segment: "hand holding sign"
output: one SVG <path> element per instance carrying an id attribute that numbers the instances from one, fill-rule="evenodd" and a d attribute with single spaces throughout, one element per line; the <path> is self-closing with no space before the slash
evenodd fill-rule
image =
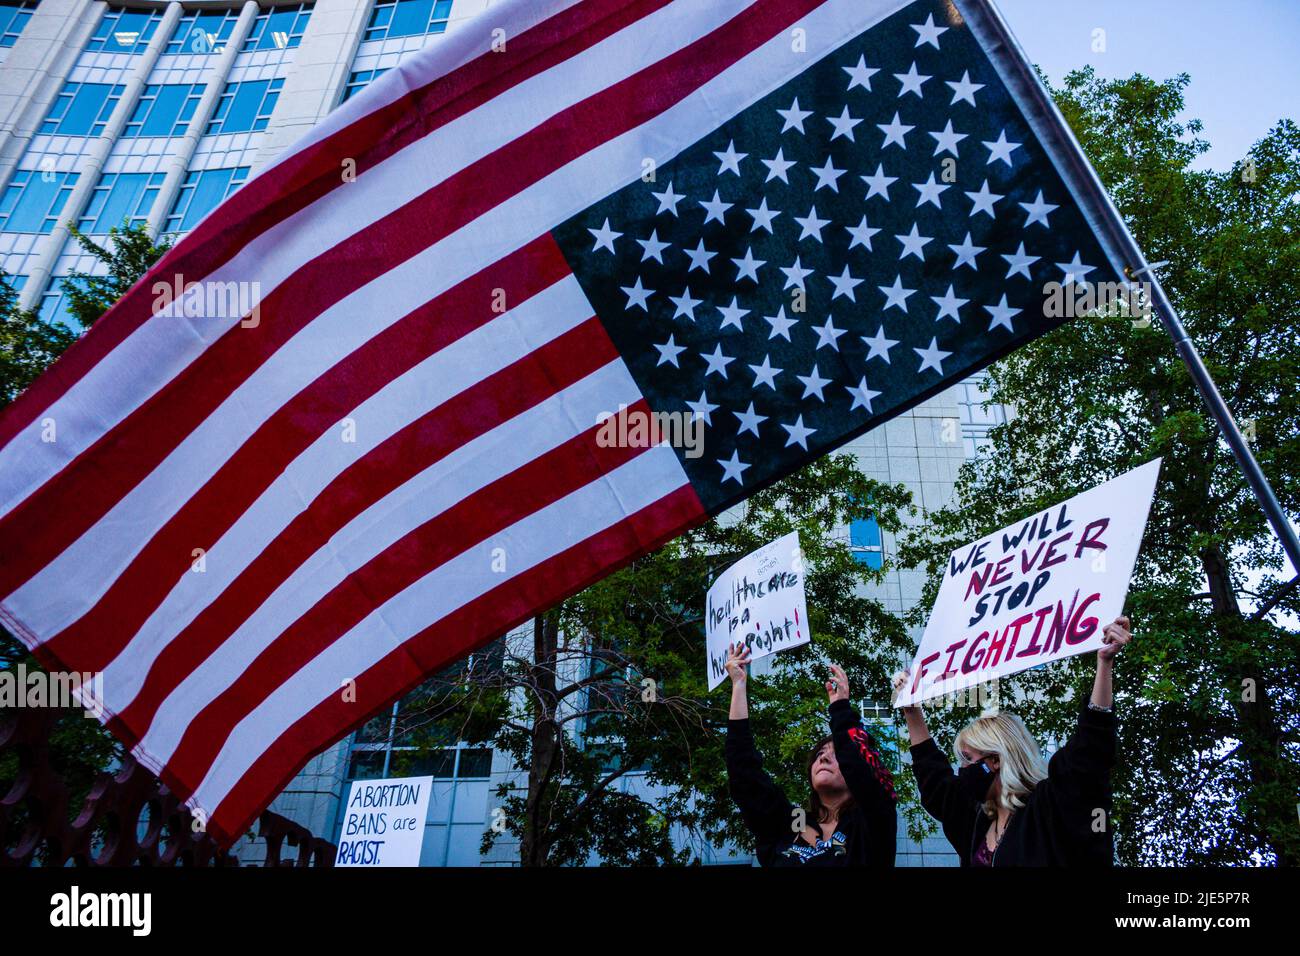
<path id="1" fill-rule="evenodd" d="M 826 682 L 826 688 L 828 695 L 828 702 L 833 703 L 838 700 L 849 700 L 849 683 L 845 672 L 841 666 L 832 663 L 830 666 L 831 680 Z"/>
<path id="2" fill-rule="evenodd" d="M 747 681 L 747 668 L 751 661 L 751 651 L 745 644 L 729 644 L 727 650 L 726 671 L 733 685 L 744 685 Z"/>
<path id="3" fill-rule="evenodd" d="M 1121 616 L 1106 627 L 1103 636 L 1104 645 L 1098 652 L 1098 659 L 1102 662 L 1111 662 L 1131 639 L 1130 624 L 1129 617 Z"/>

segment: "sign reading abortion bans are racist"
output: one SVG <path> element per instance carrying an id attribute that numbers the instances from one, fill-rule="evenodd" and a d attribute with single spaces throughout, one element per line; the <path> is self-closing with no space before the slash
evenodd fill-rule
<path id="1" fill-rule="evenodd" d="M 352 783 L 347 802 L 335 865 L 341 867 L 415 867 L 419 865 L 433 777 L 418 777 L 357 780 Z"/>

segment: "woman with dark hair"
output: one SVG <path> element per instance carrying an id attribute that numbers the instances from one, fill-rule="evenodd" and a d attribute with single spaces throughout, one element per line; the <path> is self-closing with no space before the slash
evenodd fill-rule
<path id="1" fill-rule="evenodd" d="M 733 686 L 725 751 L 730 793 L 756 842 L 758 859 L 762 866 L 894 866 L 897 821 L 892 777 L 882 762 L 875 745 L 849 701 L 849 686 L 844 670 L 833 664 L 827 684 L 831 733 L 813 748 L 806 767 L 810 790 L 807 808 L 793 804 L 764 770 L 749 727 L 746 668 L 751 658 L 747 645 L 733 645 L 728 649 L 727 670 Z"/>

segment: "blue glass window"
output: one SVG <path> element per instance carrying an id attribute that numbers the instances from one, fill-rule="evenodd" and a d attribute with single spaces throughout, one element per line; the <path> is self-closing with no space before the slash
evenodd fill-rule
<path id="1" fill-rule="evenodd" d="M 227 84 L 217 105 L 207 129 L 207 135 L 262 130 L 266 128 L 283 84 L 282 77 L 271 80 L 247 81 Z"/>
<path id="2" fill-rule="evenodd" d="M 107 234 L 111 228 L 128 223 L 142 222 L 146 219 L 165 177 L 163 173 L 104 173 L 93 192 L 85 212 L 79 222 L 79 230 L 91 234 Z"/>
<path id="3" fill-rule="evenodd" d="M 217 11 L 194 11 L 183 15 L 165 49 L 166 54 L 202 54 L 222 52 L 238 19 L 238 12 L 234 10 Z"/>
<path id="4" fill-rule="evenodd" d="M 179 136 L 184 133 L 202 95 L 204 84 L 178 84 L 156 85 L 152 84 L 145 86 L 134 112 L 124 129 L 123 137 Z"/>
<path id="5" fill-rule="evenodd" d="M 427 34 L 439 34 L 445 32 L 452 7 L 452 0 L 381 0 L 375 6 L 364 37 L 366 41 Z"/>
<path id="6" fill-rule="evenodd" d="M 30 19 L 37 5 L 35 0 L 0 0 L 0 47 L 13 47 L 26 24 Z"/>
<path id="7" fill-rule="evenodd" d="M 0 231 L 45 234 L 52 230 L 78 179 L 78 173 L 45 172 L 38 170 L 17 170 L 0 198 Z"/>
<path id="8" fill-rule="evenodd" d="M 17 275 L 0 273 L 1 279 L 13 292 L 18 293 L 23 289 L 28 279 L 28 275 Z"/>
<path id="9" fill-rule="evenodd" d="M 101 135 L 124 89 L 122 85 L 68 82 L 58 95 L 39 131 L 44 134 L 95 136 Z"/>
<path id="10" fill-rule="evenodd" d="M 246 181 L 250 167 L 236 167 L 189 172 L 180 190 L 165 227 L 168 232 L 188 232 L 208 213 Z"/>
<path id="11" fill-rule="evenodd" d="M 883 564 L 883 553 L 881 532 L 877 521 L 873 518 L 854 520 L 850 522 L 850 544 L 852 548 L 854 560 L 874 569 L 880 569 Z"/>
<path id="12" fill-rule="evenodd" d="M 256 50 L 297 48 L 300 44 L 301 38 L 305 31 L 313 8 L 313 3 L 305 3 L 295 6 L 276 7 L 258 15 L 242 49 L 246 52 Z"/>
<path id="13" fill-rule="evenodd" d="M 100 21 L 93 36 L 88 42 L 85 49 L 89 52 L 100 51 L 114 53 L 140 54 L 145 51 L 161 20 L 163 13 L 159 10 L 150 11 L 134 10 L 110 6 Z"/>
<path id="14" fill-rule="evenodd" d="M 348 100 L 371 82 L 387 71 L 387 69 L 375 69 L 364 71 L 356 71 L 351 73 L 342 98 L 343 102 Z"/>
<path id="15" fill-rule="evenodd" d="M 84 283 L 67 277 L 55 277 L 50 280 L 49 287 L 40 300 L 38 311 L 39 317 L 47 323 L 57 321 L 76 325 L 67 309 L 67 297 L 63 287 L 65 283 L 84 290 Z"/>

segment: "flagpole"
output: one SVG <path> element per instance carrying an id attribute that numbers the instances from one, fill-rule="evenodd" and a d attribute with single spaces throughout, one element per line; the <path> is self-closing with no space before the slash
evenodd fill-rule
<path id="1" fill-rule="evenodd" d="M 988 53 L 1050 154 L 1113 261 L 1122 268 L 1130 290 L 1137 279 L 1148 283 L 1152 309 L 1170 336 L 1207 409 L 1216 421 L 1255 496 L 1296 572 L 1300 572 L 1300 539 L 1296 533 L 1171 302 L 1071 130 L 999 12 L 990 0 L 951 0 Z"/>

